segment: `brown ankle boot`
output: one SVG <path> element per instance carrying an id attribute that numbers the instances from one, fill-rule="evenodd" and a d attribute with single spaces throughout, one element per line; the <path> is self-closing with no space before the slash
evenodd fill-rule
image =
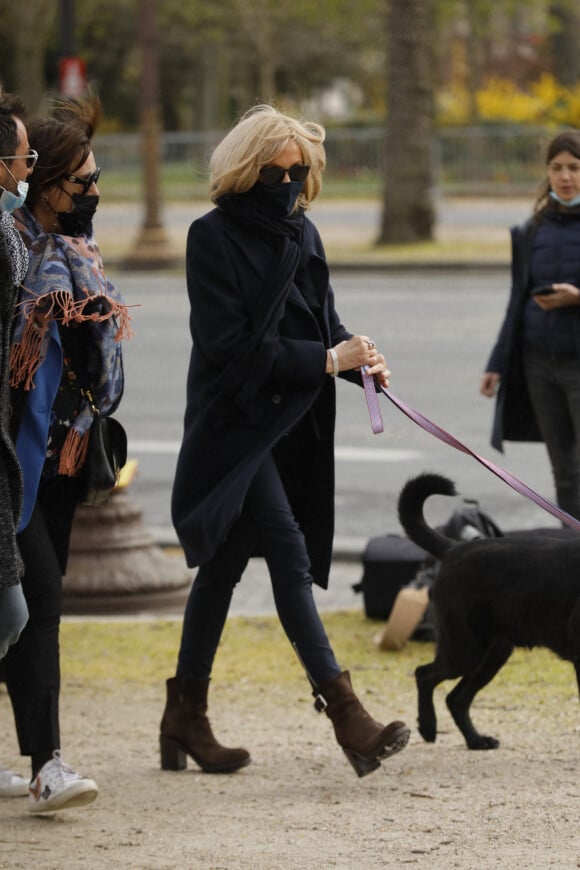
<path id="1" fill-rule="evenodd" d="M 385 726 L 374 720 L 366 711 L 352 689 L 349 671 L 345 671 L 321 686 L 314 692 L 316 699 L 315 707 L 320 710 L 324 709 L 327 715 L 332 721 L 337 741 L 359 777 L 367 775 L 379 767 L 382 760 L 402 750 L 409 740 L 410 730 L 403 722 L 395 721 Z"/>
<path id="2" fill-rule="evenodd" d="M 251 760 L 248 752 L 241 748 L 228 748 L 219 744 L 213 735 L 207 715 L 207 697 L 209 680 L 198 679 L 192 676 L 171 678 L 166 681 L 167 691 L 167 701 L 160 728 L 161 769 L 166 770 L 184 770 L 187 765 L 186 755 L 190 756 L 204 772 L 213 773 L 232 772 L 248 764 Z"/>

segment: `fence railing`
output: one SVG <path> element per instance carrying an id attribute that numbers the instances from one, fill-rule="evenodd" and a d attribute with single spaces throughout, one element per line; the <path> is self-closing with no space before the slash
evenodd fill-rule
<path id="1" fill-rule="evenodd" d="M 448 128 L 437 131 L 432 144 L 432 154 L 435 184 L 441 193 L 464 195 L 475 194 L 512 195 L 517 194 L 534 195 L 543 171 L 543 149 L 555 131 L 540 127 L 491 126 Z M 379 128 L 327 129 L 327 169 L 325 175 L 325 195 L 380 195 L 383 172 L 383 131 Z M 160 143 L 163 193 L 166 198 L 183 199 L 207 196 L 207 167 L 210 154 L 224 133 L 220 132 L 172 132 L 163 134 Z M 100 185 L 106 187 L 107 198 L 119 199 L 137 195 L 141 184 L 140 154 L 142 137 L 136 133 L 98 135 L 95 140 L 95 152 L 98 163 L 104 170 Z"/>

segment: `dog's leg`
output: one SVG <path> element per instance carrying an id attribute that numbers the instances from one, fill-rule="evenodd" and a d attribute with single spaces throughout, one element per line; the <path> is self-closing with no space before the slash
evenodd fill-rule
<path id="1" fill-rule="evenodd" d="M 576 602 L 571 614 L 569 627 L 568 631 L 572 644 L 573 655 L 572 660 L 575 670 L 578 688 L 580 695 L 580 597 Z"/>
<path id="2" fill-rule="evenodd" d="M 415 675 L 418 694 L 418 731 L 426 742 L 436 742 L 437 722 L 433 699 L 433 693 L 436 686 L 446 678 L 446 674 L 442 675 L 436 661 L 416 668 Z"/>
<path id="3" fill-rule="evenodd" d="M 508 640 L 500 639 L 493 642 L 488 649 L 480 665 L 470 673 L 464 676 L 454 689 L 450 692 L 446 699 L 447 706 L 457 726 L 463 735 L 469 749 L 481 750 L 496 749 L 499 745 L 499 741 L 492 737 L 479 734 L 470 718 L 469 711 L 474 698 L 481 689 L 489 683 L 509 658 L 513 650 L 513 646 Z"/>

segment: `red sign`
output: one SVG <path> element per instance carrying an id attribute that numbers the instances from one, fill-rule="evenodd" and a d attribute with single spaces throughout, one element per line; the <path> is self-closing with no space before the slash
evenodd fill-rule
<path id="1" fill-rule="evenodd" d="M 59 61 L 59 90 L 62 95 L 69 98 L 74 98 L 82 96 L 86 88 L 86 67 L 82 58 L 76 57 L 65 57 Z"/>

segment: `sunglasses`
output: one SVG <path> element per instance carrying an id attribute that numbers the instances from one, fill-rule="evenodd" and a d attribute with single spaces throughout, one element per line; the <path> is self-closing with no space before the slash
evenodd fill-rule
<path id="1" fill-rule="evenodd" d="M 28 168 L 33 169 L 36 164 L 39 155 L 37 151 L 33 149 L 29 149 L 27 154 L 5 156 L 0 158 L 1 161 L 20 159 L 25 161 Z"/>
<path id="2" fill-rule="evenodd" d="M 287 169 L 279 166 L 267 166 L 260 169 L 259 174 L 260 181 L 267 186 L 271 186 L 282 182 L 287 173 L 291 181 L 298 182 L 304 182 L 309 174 L 310 166 L 306 165 L 298 164 Z"/>
<path id="3" fill-rule="evenodd" d="M 95 171 L 88 176 L 84 178 L 74 175 L 63 176 L 63 178 L 73 184 L 78 184 L 83 186 L 83 193 L 86 194 L 92 185 L 97 183 L 99 179 L 101 171 L 101 167 L 97 167 Z"/>

